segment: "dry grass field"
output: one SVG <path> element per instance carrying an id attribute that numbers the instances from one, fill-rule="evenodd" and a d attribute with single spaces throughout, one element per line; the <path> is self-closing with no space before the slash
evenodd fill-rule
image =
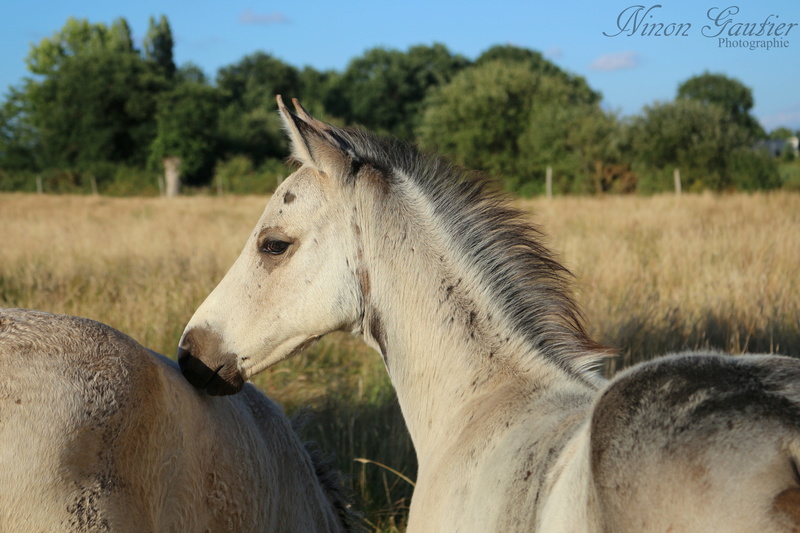
<path id="1" fill-rule="evenodd" d="M 546 232 L 549 244 L 576 276 L 576 290 L 592 334 L 601 342 L 616 348 L 620 356 L 608 363 L 607 371 L 669 351 L 711 347 L 734 353 L 749 351 L 800 354 L 800 194 L 775 193 L 750 195 L 563 198 L 520 201 L 518 205 Z M 172 356 L 184 324 L 232 263 L 264 207 L 266 197 L 193 197 L 174 200 L 7 194 L 0 196 L 0 307 L 20 306 L 89 317 L 116 327 L 150 348 Z M 319 412 L 306 431 L 327 451 L 334 452 L 363 502 L 369 522 L 382 531 L 402 529 L 404 509 L 412 487 L 395 475 L 374 463 L 353 462 L 358 457 L 385 464 L 413 477 L 415 460 L 380 359 L 358 341 L 336 334 L 306 354 L 258 375 L 256 383 L 291 412 L 307 404 Z"/>

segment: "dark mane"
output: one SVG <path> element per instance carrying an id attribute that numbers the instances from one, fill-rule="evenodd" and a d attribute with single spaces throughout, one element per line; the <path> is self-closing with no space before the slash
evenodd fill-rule
<path id="1" fill-rule="evenodd" d="M 354 497 L 351 491 L 346 487 L 344 475 L 334 466 L 334 458 L 325 454 L 314 441 L 304 441 L 303 445 L 313 465 L 316 476 L 345 531 L 350 532 L 361 532 L 366 531 L 363 515 L 354 506 Z M 303 429 L 314 416 L 314 412 L 304 409 L 297 412 L 291 419 L 292 429 L 299 435 L 303 434 Z"/>
<path id="2" fill-rule="evenodd" d="M 444 222 L 448 235 L 470 264 L 474 265 L 498 301 L 514 329 L 545 357 L 572 373 L 597 366 L 609 351 L 590 339 L 584 328 L 582 314 L 572 295 L 573 276 L 542 243 L 543 233 L 531 223 L 523 212 L 511 205 L 509 196 L 501 191 L 494 181 L 482 174 L 463 170 L 441 157 L 422 153 L 410 144 L 394 139 L 380 137 L 358 129 L 337 129 L 337 133 L 349 146 L 352 155 L 359 160 L 358 165 L 368 164 L 376 168 L 389 187 L 400 179 L 399 171 L 410 179 L 431 203 L 437 216 Z"/>

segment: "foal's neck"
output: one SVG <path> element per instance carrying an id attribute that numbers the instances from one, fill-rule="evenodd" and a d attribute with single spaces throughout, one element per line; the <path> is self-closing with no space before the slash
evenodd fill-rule
<path id="1" fill-rule="evenodd" d="M 523 336 L 516 332 L 473 268 L 461 264 L 456 250 L 451 249 L 441 236 L 418 220 L 406 217 L 402 220 L 383 220 L 364 230 L 362 234 L 376 236 L 360 250 L 362 283 L 366 286 L 362 329 L 368 342 L 382 353 L 421 464 L 432 454 L 441 453 L 445 442 L 450 442 L 476 417 L 487 416 L 482 410 L 501 405 L 509 409 L 508 402 L 526 402 L 569 388 L 588 392 L 595 389 L 592 380 L 570 374 L 538 353 Z"/>

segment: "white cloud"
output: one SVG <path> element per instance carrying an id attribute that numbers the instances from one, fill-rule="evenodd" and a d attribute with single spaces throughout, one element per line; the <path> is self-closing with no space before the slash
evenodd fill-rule
<path id="1" fill-rule="evenodd" d="M 563 50 L 557 46 L 553 46 L 544 52 L 544 56 L 550 60 L 554 60 L 561 59 L 564 54 Z"/>
<path id="2" fill-rule="evenodd" d="M 289 19 L 283 14 L 278 12 L 267 14 L 256 13 L 251 8 L 247 8 L 239 17 L 239 21 L 241 24 L 252 25 L 266 25 L 281 24 L 289 22 Z"/>
<path id="3" fill-rule="evenodd" d="M 600 55 L 589 67 L 591 70 L 607 72 L 636 68 L 642 64 L 642 58 L 638 53 L 631 51 Z"/>

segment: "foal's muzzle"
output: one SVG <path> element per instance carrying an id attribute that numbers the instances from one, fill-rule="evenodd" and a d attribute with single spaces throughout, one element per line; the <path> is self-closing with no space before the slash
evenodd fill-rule
<path id="1" fill-rule="evenodd" d="M 231 353 L 222 353 L 219 348 L 221 343 L 217 335 L 203 328 L 195 328 L 186 332 L 182 339 L 177 353 L 179 365 L 184 376 L 193 386 L 211 395 L 230 395 L 240 391 L 244 383 L 236 364 L 236 355 Z"/>

